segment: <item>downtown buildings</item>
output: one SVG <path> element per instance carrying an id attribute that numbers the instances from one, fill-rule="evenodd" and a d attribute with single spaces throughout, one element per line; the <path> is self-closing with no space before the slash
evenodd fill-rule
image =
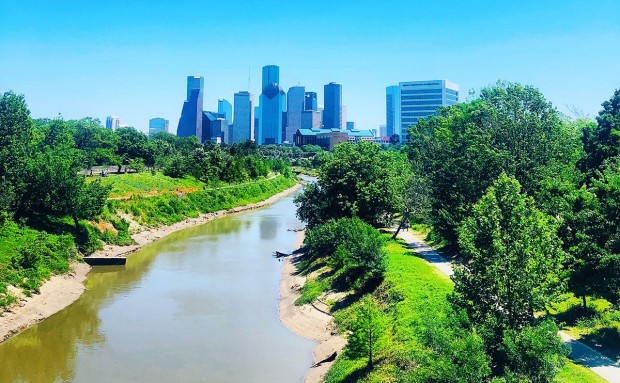
<path id="1" fill-rule="evenodd" d="M 120 126 L 120 117 L 116 116 L 107 116 L 106 121 L 106 128 L 111 130 L 115 130 L 119 128 Z"/>
<path id="2" fill-rule="evenodd" d="M 445 80 L 430 80 L 428 81 L 422 81 L 402 82 L 395 86 L 390 86 L 386 88 L 386 132 L 388 137 L 395 135 L 399 137 L 401 142 L 407 142 L 408 138 L 407 130 L 409 126 L 415 125 L 419 119 L 423 119 L 435 114 L 440 107 L 454 105 L 458 103 L 459 99 L 459 85 Z"/>
<path id="3" fill-rule="evenodd" d="M 187 97 L 184 103 L 177 130 L 177 136 L 183 137 L 196 136 L 200 142 L 203 142 L 202 132 L 203 128 L 202 120 L 203 116 L 203 100 L 204 78 L 199 76 L 187 76 Z"/>
<path id="4" fill-rule="evenodd" d="M 156 117 L 149 120 L 149 137 L 151 137 L 156 134 L 162 132 L 168 133 L 169 127 L 169 120 L 167 120 L 163 118 Z"/>
<path id="5" fill-rule="evenodd" d="M 324 101 L 323 122 L 323 126 L 328 129 L 342 129 L 345 127 L 343 121 L 342 91 L 342 85 L 332 82 L 324 86 Z"/>
<path id="6" fill-rule="evenodd" d="M 248 91 L 242 91 L 234 94 L 234 121 L 232 131 L 232 143 L 242 143 L 249 140 L 254 140 L 254 97 Z"/>
<path id="7" fill-rule="evenodd" d="M 280 79 L 279 74 L 279 67 L 275 65 L 269 65 L 262 68 L 262 92 L 260 96 L 260 124 L 257 130 L 256 142 L 260 145 L 267 144 L 282 144 L 283 140 L 283 122 L 285 121 L 286 101 L 286 96 L 279 84 Z"/>

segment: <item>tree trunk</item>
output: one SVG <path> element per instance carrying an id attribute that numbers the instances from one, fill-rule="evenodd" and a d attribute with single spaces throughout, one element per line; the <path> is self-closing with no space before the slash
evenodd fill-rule
<path id="1" fill-rule="evenodd" d="M 585 294 L 582 296 L 582 300 L 584 312 L 587 308 L 587 298 Z"/>
<path id="2" fill-rule="evenodd" d="M 79 234 L 80 232 L 79 221 L 76 215 L 74 214 L 72 214 L 72 216 L 75 226 L 76 233 Z"/>
<path id="3" fill-rule="evenodd" d="M 392 239 L 396 239 L 397 236 L 404 225 L 407 221 L 410 214 L 411 213 L 408 212 L 404 213 L 399 225 L 396 231 L 392 237 Z"/>

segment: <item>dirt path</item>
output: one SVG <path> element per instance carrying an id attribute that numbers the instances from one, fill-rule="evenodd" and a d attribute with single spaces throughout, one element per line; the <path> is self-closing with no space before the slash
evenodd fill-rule
<path id="1" fill-rule="evenodd" d="M 570 358 L 585 366 L 601 377 L 613 383 L 620 383 L 620 365 L 593 349 L 580 342 L 576 339 L 564 332 L 560 331 L 559 334 L 565 344 L 571 348 Z M 412 249 L 431 264 L 436 267 L 443 273 L 449 276 L 453 275 L 453 265 L 429 246 L 419 237 L 412 233 L 407 231 L 401 231 L 398 236 L 406 241 Z"/>
<path id="2" fill-rule="evenodd" d="M 313 351 L 313 363 L 316 363 L 328 357 L 334 352 L 340 353 L 346 344 L 346 340 L 339 335 L 333 325 L 333 317 L 320 311 L 311 305 L 296 306 L 294 302 L 300 295 L 299 289 L 306 281 L 306 277 L 298 275 L 295 264 L 298 260 L 299 255 L 286 258 L 281 269 L 282 276 L 279 287 L 280 288 L 279 319 L 291 330 L 301 336 L 315 341 L 316 345 Z M 332 361 L 310 369 L 304 379 L 304 383 L 321 383 L 333 362 Z M 297 247 L 300 247 L 303 240 L 303 233 L 300 233 Z"/>

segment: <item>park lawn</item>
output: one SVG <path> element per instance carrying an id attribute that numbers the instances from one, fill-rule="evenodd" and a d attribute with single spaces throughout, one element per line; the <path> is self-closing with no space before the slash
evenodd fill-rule
<path id="1" fill-rule="evenodd" d="M 110 198 L 127 197 L 134 195 L 145 195 L 159 193 L 173 192 L 178 189 L 185 192 L 198 190 L 203 188 L 205 184 L 193 177 L 189 176 L 181 178 L 174 178 L 166 176 L 159 172 L 153 174 L 150 172 L 143 172 L 139 173 L 135 173 L 119 174 L 111 173 L 106 177 L 88 177 L 86 182 L 92 182 L 100 179 L 103 185 L 112 185 L 112 189 L 110 194 Z"/>
<path id="2" fill-rule="evenodd" d="M 424 327 L 428 317 L 447 314 L 449 305 L 446 297 L 454 288 L 451 280 L 428 262 L 415 256 L 401 239 L 387 241 L 388 263 L 385 278 L 374 294 L 386 305 L 390 316 L 388 320 L 392 325 L 392 338 L 385 341 L 377 355 L 377 363 L 372 371 L 366 371 L 366 360 L 362 358 L 352 358 L 345 352 L 341 354 L 331 368 L 326 377 L 327 383 L 352 382 L 377 382 L 394 381 L 396 370 L 392 365 L 394 359 L 400 359 L 398 354 L 407 354 L 418 349 L 419 343 L 416 336 Z M 557 383 L 574 382 L 592 383 L 605 382 L 594 373 L 569 361 L 557 377 Z M 347 322 L 351 317 L 350 313 L 356 308 L 357 302 L 334 313 L 339 329 L 346 328 Z"/>

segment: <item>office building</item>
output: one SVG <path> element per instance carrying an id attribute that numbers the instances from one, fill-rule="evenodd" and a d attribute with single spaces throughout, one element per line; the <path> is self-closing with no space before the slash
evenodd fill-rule
<path id="1" fill-rule="evenodd" d="M 459 85 L 445 80 L 430 80 L 426 81 L 400 82 L 398 86 L 391 86 L 386 88 L 386 118 L 387 132 L 389 136 L 395 134 L 399 135 L 401 142 L 407 142 L 408 138 L 407 128 L 416 124 L 419 119 L 423 119 L 436 114 L 439 108 L 443 106 L 448 106 L 457 104 L 459 99 Z"/>
<path id="2" fill-rule="evenodd" d="M 203 101 L 203 95 L 204 81 L 203 77 L 197 76 L 188 76 L 187 81 L 187 98 L 183 105 L 181 116 L 177 130 L 177 136 L 183 137 L 196 136 L 199 140 L 199 142 L 203 142 L 202 133 Z"/>
<path id="3" fill-rule="evenodd" d="M 315 92 L 306 92 L 305 94 L 304 109 L 307 110 L 317 111 L 318 109 L 318 102 L 317 93 Z"/>
<path id="4" fill-rule="evenodd" d="M 108 129 L 115 130 L 119 128 L 120 126 L 120 118 L 117 116 L 108 116 L 106 119 L 106 128 Z"/>
<path id="5" fill-rule="evenodd" d="M 378 134 L 379 132 L 379 137 L 384 137 L 388 136 L 387 133 L 387 125 L 381 125 L 380 124 Z"/>
<path id="6" fill-rule="evenodd" d="M 218 114 L 225 116 L 223 118 L 232 123 L 234 118 L 233 113 L 233 109 L 232 105 L 228 100 L 224 99 L 218 99 Z"/>
<path id="7" fill-rule="evenodd" d="M 324 97 L 323 126 L 328 129 L 343 129 L 342 111 L 342 85 L 333 82 L 324 86 Z"/>
<path id="8" fill-rule="evenodd" d="M 355 130 L 356 126 L 355 122 L 348 121 L 347 123 L 346 121 L 346 129 L 349 130 Z"/>
<path id="9" fill-rule="evenodd" d="M 284 141 L 291 143 L 293 143 L 294 135 L 297 130 L 302 128 L 302 113 L 305 108 L 305 87 L 301 86 L 296 86 L 289 88 L 287 95 L 286 127 Z"/>
<path id="10" fill-rule="evenodd" d="M 372 132 L 368 130 L 342 130 L 336 129 L 317 128 L 313 129 L 299 129 L 294 136 L 295 146 L 314 145 L 320 146 L 327 151 L 342 142 L 353 142 L 358 143 L 362 141 L 374 142 L 375 138 Z"/>
<path id="11" fill-rule="evenodd" d="M 158 118 L 153 118 L 149 120 L 149 137 L 150 137 L 157 133 L 163 132 L 168 133 L 169 127 L 169 120 L 162 118 L 156 117 Z"/>
<path id="12" fill-rule="evenodd" d="M 321 127 L 321 112 L 314 110 L 306 110 L 302 112 L 301 127 L 303 129 L 313 129 Z"/>
<path id="13" fill-rule="evenodd" d="M 250 140 L 254 140 L 254 97 L 248 91 L 243 91 L 234 94 L 234 119 L 232 131 L 232 143 L 241 143 Z"/>
<path id="14" fill-rule="evenodd" d="M 260 97 L 260 103 L 261 115 L 256 142 L 261 145 L 264 144 L 281 144 L 283 133 L 283 118 L 286 107 L 286 93 L 280 88 L 279 81 L 279 67 L 274 65 L 263 66 L 262 79 L 262 93 Z"/>

